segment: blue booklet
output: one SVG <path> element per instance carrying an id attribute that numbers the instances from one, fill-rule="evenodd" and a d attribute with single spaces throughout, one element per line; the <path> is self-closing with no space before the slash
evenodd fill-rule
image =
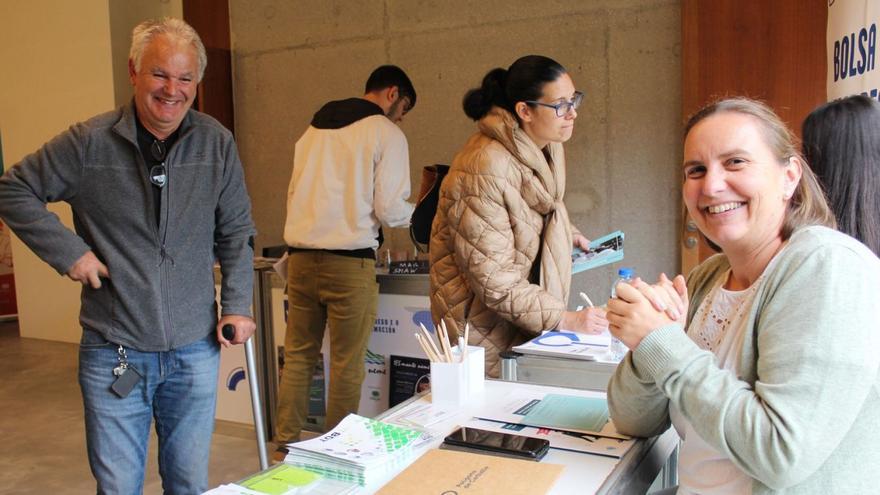
<path id="1" fill-rule="evenodd" d="M 590 242 L 590 248 L 586 251 L 576 248 L 572 251 L 572 274 L 574 274 L 607 264 L 617 262 L 623 260 L 624 256 L 624 251 L 623 246 L 625 235 L 623 232 L 618 230 Z"/>

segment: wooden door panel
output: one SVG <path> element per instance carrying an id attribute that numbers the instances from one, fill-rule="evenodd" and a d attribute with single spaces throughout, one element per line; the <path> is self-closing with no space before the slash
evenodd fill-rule
<path id="1" fill-rule="evenodd" d="M 706 104 L 720 97 L 742 95 L 762 100 L 769 104 L 799 136 L 801 123 L 808 113 L 826 100 L 826 70 L 825 33 L 827 21 L 827 0 L 682 0 L 682 109 L 683 121 Z M 713 252 L 697 234 L 684 228 L 682 239 L 682 272 L 686 273 Z M 689 248 L 688 237 L 697 237 L 697 244 Z"/>

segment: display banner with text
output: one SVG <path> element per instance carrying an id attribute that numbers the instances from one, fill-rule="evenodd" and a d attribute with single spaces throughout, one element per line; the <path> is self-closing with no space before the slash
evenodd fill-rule
<path id="1" fill-rule="evenodd" d="M 880 18 L 880 0 L 828 0 L 828 22 L 826 35 L 827 43 L 828 70 L 827 97 L 829 101 L 855 94 L 865 94 L 877 100 L 880 87 L 880 73 L 876 67 L 877 49 L 877 25 Z"/>

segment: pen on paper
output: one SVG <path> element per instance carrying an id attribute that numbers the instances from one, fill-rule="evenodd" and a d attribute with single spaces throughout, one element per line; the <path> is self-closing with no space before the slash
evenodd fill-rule
<path id="1" fill-rule="evenodd" d="M 583 292 L 579 292 L 579 294 L 580 296 L 589 307 L 593 307 L 594 305 L 588 296 Z"/>

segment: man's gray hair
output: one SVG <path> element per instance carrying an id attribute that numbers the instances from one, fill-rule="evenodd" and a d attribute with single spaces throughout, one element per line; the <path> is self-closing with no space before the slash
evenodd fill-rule
<path id="1" fill-rule="evenodd" d="M 197 82 L 201 82 L 207 63 L 207 57 L 205 48 L 199 36 L 193 27 L 181 19 L 169 17 L 158 20 L 147 20 L 137 25 L 132 32 L 132 40 L 129 58 L 133 61 L 136 73 L 141 71 L 141 60 L 145 49 L 155 36 L 164 34 L 183 42 L 189 43 L 196 49 L 198 58 L 198 73 Z"/>

